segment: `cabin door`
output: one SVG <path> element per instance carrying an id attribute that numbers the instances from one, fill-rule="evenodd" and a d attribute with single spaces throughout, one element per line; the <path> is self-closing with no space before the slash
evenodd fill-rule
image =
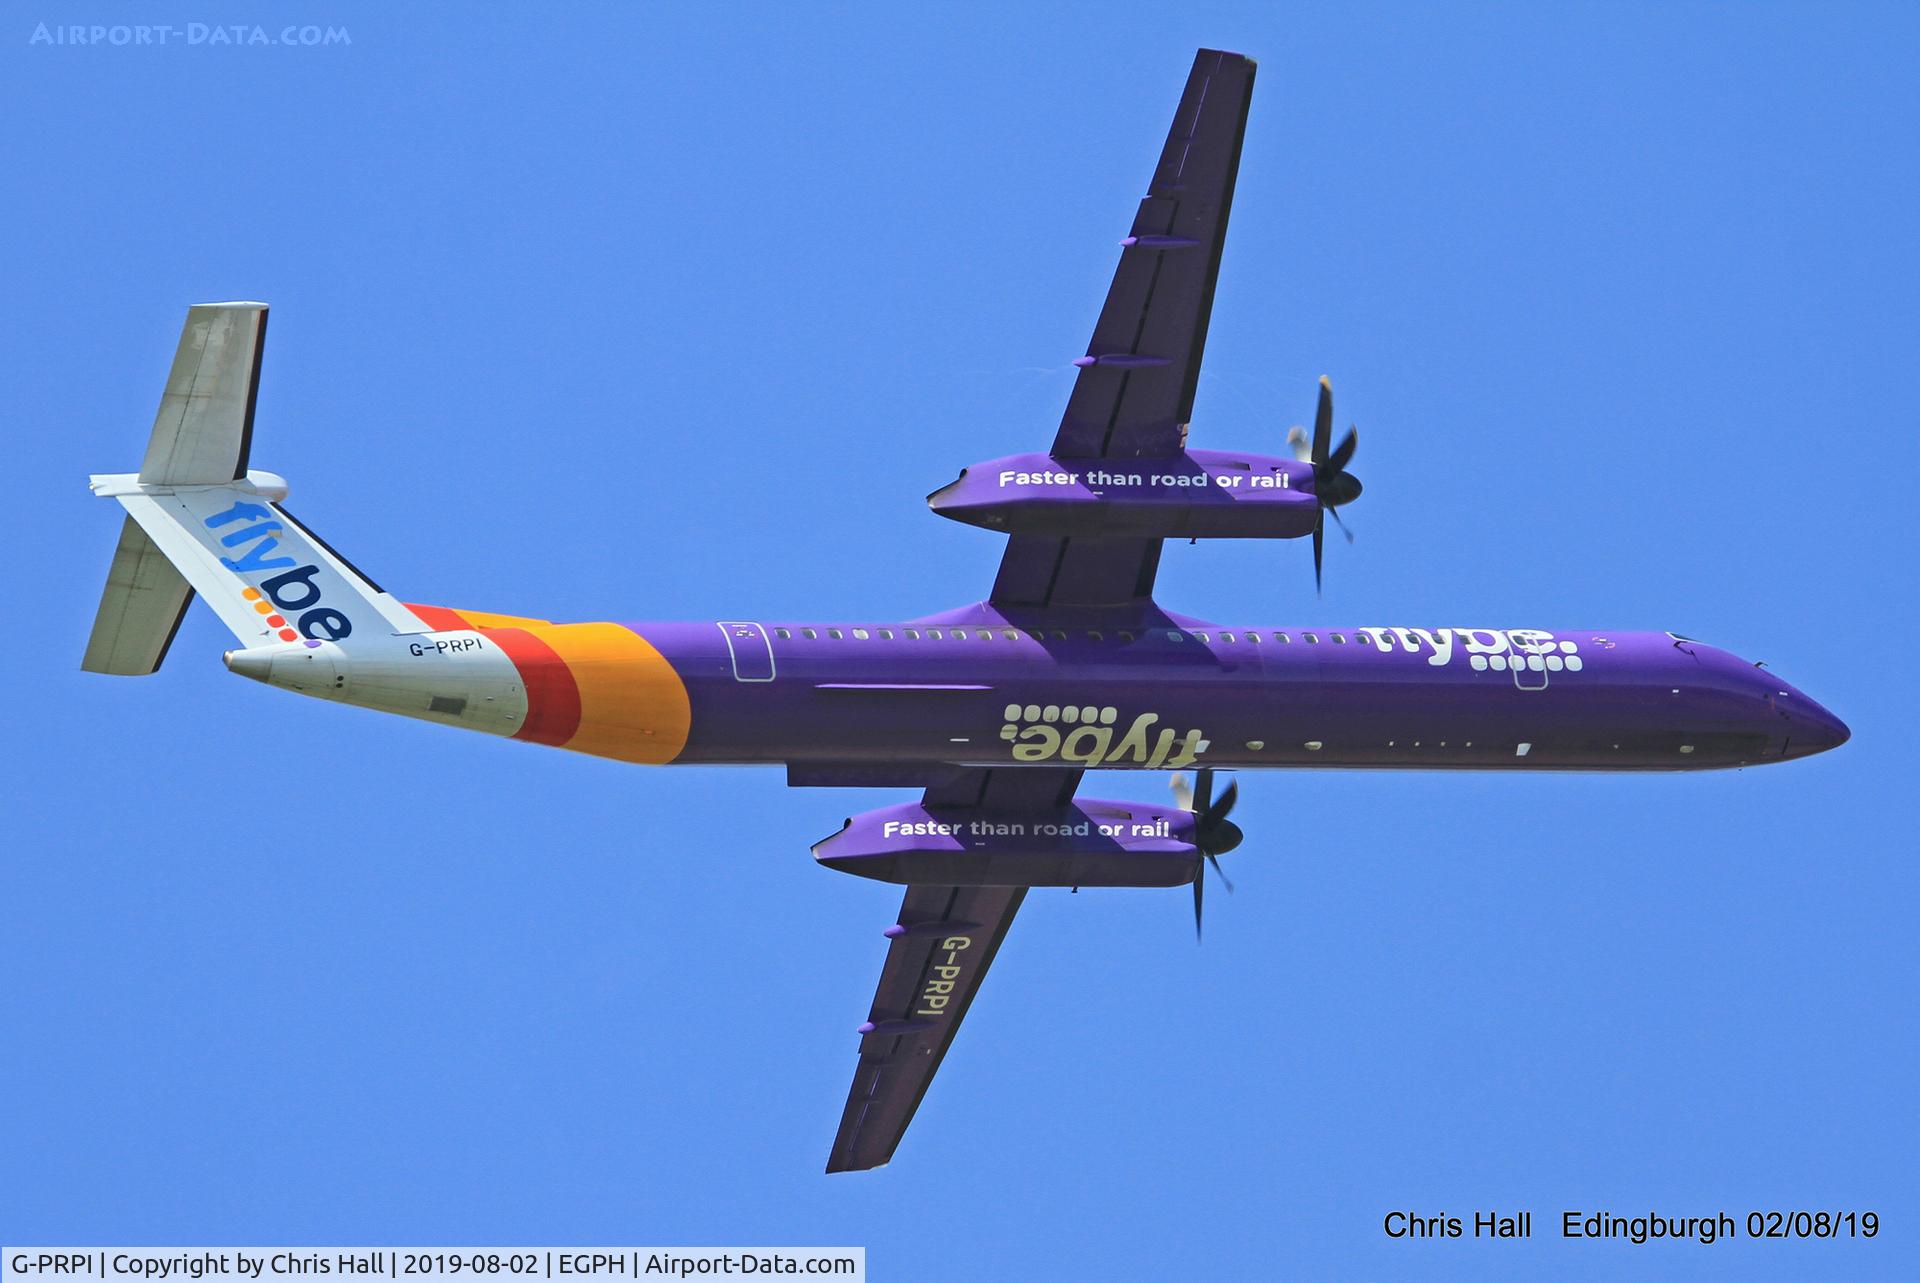
<path id="1" fill-rule="evenodd" d="M 1547 651 L 1535 652 L 1515 647 L 1511 660 L 1513 678 L 1515 685 L 1524 690 L 1542 690 L 1548 688 L 1549 674 L 1545 658 Z"/>
<path id="2" fill-rule="evenodd" d="M 760 624 L 749 622 L 723 621 L 717 624 L 726 639 L 734 678 L 741 682 L 771 682 L 775 675 L 775 665 L 770 641 L 764 628 Z"/>

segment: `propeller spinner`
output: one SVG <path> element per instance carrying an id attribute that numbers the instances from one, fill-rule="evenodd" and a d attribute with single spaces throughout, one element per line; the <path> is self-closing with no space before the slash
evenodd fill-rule
<path id="1" fill-rule="evenodd" d="M 1322 575 L 1324 519 L 1330 512 L 1350 543 L 1354 538 L 1338 515 L 1337 509 L 1358 497 L 1363 489 L 1361 481 L 1345 470 L 1357 447 L 1357 427 L 1351 426 L 1337 447 L 1332 447 L 1332 393 L 1329 379 L 1323 375 L 1319 381 L 1319 391 L 1314 430 L 1310 441 L 1304 430 L 1296 426 L 1290 430 L 1288 439 L 1297 460 L 1312 464 L 1315 492 L 1320 504 L 1312 534 L 1316 590 L 1321 589 Z"/>

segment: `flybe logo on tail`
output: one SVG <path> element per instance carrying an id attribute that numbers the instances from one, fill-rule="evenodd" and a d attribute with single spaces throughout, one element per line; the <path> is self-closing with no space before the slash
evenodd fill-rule
<path id="1" fill-rule="evenodd" d="M 1085 765 L 1137 765 L 1153 768 L 1178 769 L 1189 765 L 1210 746 L 1199 729 L 1192 729 L 1183 736 L 1171 727 L 1157 725 L 1159 718 L 1155 713 L 1141 713 L 1122 731 L 1116 707 L 1046 706 L 1008 704 L 1000 737 L 1011 743 L 1014 760 L 1026 762 L 1057 760 Z"/>
<path id="2" fill-rule="evenodd" d="M 352 633 L 352 622 L 344 613 L 321 602 L 322 592 L 315 582 L 322 570 L 318 564 L 302 564 L 281 550 L 285 526 L 274 508 L 240 500 L 226 510 L 205 519 L 205 526 L 216 532 L 220 545 L 234 552 L 220 557 L 222 566 L 240 575 L 279 571 L 245 591 L 245 596 L 282 640 L 292 641 L 300 637 L 339 641 Z M 237 528 L 223 534 L 218 531 L 238 523 Z"/>

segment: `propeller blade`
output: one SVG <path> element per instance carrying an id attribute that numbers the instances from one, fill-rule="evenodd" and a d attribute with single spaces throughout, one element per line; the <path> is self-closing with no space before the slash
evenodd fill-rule
<path id="1" fill-rule="evenodd" d="M 1312 461 L 1308 435 L 1302 427 L 1296 425 L 1289 430 L 1287 441 L 1296 460 L 1305 463 Z"/>
<path id="2" fill-rule="evenodd" d="M 1204 887 L 1207 865 L 1211 866 L 1232 894 L 1234 885 L 1219 864 L 1218 855 L 1235 849 L 1243 839 L 1243 832 L 1226 817 L 1238 801 L 1238 780 L 1231 778 L 1215 802 L 1212 793 L 1213 767 L 1200 767 L 1190 784 L 1186 776 L 1174 776 L 1174 792 L 1183 807 L 1195 815 L 1195 845 L 1203 859 L 1196 867 L 1194 884 L 1196 941 L 1201 940 Z"/>
<path id="3" fill-rule="evenodd" d="M 1206 817 L 1209 824 L 1216 824 L 1224 820 L 1233 808 L 1237 800 L 1238 788 L 1237 779 L 1232 779 L 1222 792 L 1216 804 L 1210 808 Z"/>
<path id="4" fill-rule="evenodd" d="M 1311 459 L 1316 465 L 1327 459 L 1331 442 L 1332 410 L 1332 395 L 1330 381 L 1325 375 L 1319 379 L 1319 394 L 1312 442 Z"/>
<path id="5" fill-rule="evenodd" d="M 1196 935 L 1196 942 L 1200 942 L 1203 937 L 1202 931 L 1205 866 L 1202 864 L 1197 867 L 1194 885 L 1194 912 Z"/>
<path id="6" fill-rule="evenodd" d="M 1338 515 L 1337 509 L 1330 509 L 1336 523 L 1340 528 L 1350 546 L 1356 540 L 1352 531 Z"/>
<path id="7" fill-rule="evenodd" d="M 1312 537 L 1313 560 L 1317 595 L 1323 595 L 1323 580 L 1322 575 L 1324 516 L 1327 510 L 1323 504 L 1318 511 Z"/>
<path id="8" fill-rule="evenodd" d="M 1349 431 L 1343 438 L 1340 444 L 1326 461 L 1326 465 L 1329 471 L 1336 473 L 1343 471 L 1351 460 L 1357 447 L 1357 427 L 1350 425 Z"/>

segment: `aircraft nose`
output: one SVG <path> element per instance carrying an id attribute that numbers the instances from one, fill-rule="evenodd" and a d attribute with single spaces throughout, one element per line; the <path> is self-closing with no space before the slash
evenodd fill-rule
<path id="1" fill-rule="evenodd" d="M 1786 759 L 1795 759 L 1821 753 L 1839 747 L 1850 739 L 1851 731 L 1843 721 L 1823 706 L 1796 689 L 1789 687 L 1777 690 L 1769 702 L 1777 712 L 1785 714 L 1787 720 L 1786 739 L 1782 754 Z"/>
<path id="2" fill-rule="evenodd" d="M 1839 747 L 1851 738 L 1850 728 L 1839 718 L 1822 706 L 1812 701 L 1806 701 L 1807 706 L 1802 715 L 1795 717 L 1794 748 L 1799 750 L 1804 743 L 1804 752 L 1809 754 L 1827 751 Z"/>

